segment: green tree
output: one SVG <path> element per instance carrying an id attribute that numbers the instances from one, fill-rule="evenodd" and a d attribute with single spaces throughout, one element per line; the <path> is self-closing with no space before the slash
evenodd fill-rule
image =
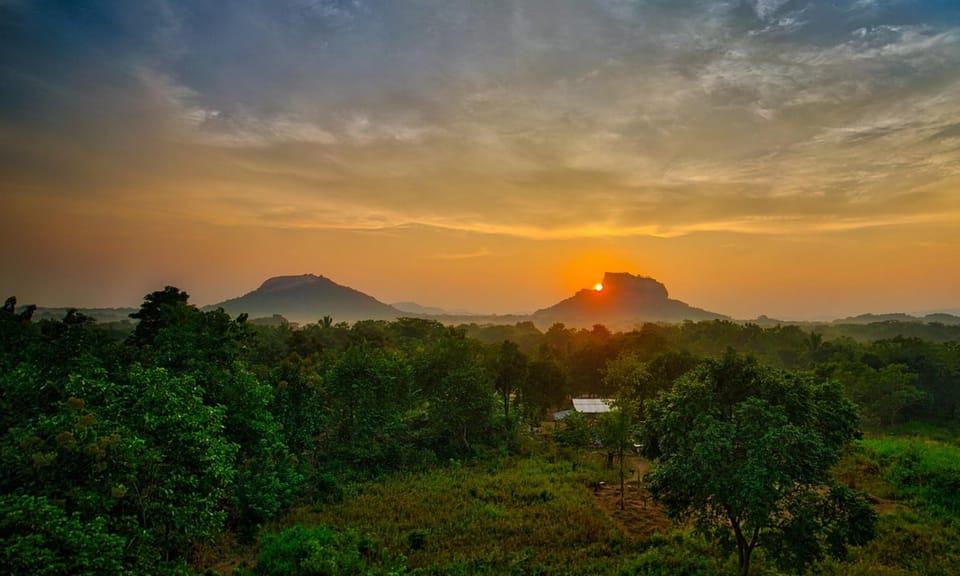
<path id="1" fill-rule="evenodd" d="M 16 297 L 7 298 L 4 305 L 0 308 L 0 370 L 4 371 L 9 370 L 28 357 L 31 350 L 36 341 L 37 329 L 30 319 L 16 313 Z"/>
<path id="2" fill-rule="evenodd" d="M 152 343 L 161 329 L 170 325 L 179 323 L 196 308 L 187 304 L 189 297 L 187 293 L 172 286 L 167 286 L 161 291 L 156 291 L 146 295 L 139 311 L 130 314 L 131 318 L 138 320 L 136 327 L 130 338 L 131 342 L 140 345 Z"/>
<path id="3" fill-rule="evenodd" d="M 612 411 L 598 415 L 598 428 L 599 437 L 608 454 L 614 454 L 618 457 L 619 467 L 620 493 L 620 506 L 621 510 L 625 509 L 625 461 L 624 454 L 633 448 L 635 431 L 634 416 L 636 409 L 630 402 L 624 400 L 617 403 Z"/>
<path id="4" fill-rule="evenodd" d="M 493 367 L 495 387 L 502 399 L 505 423 L 509 427 L 509 417 L 510 399 L 515 391 L 523 387 L 528 374 L 528 360 L 525 354 L 521 352 L 515 342 L 505 339 L 497 349 Z"/>
<path id="5" fill-rule="evenodd" d="M 280 424 L 269 409 L 274 397 L 274 391 L 269 385 L 259 382 L 256 377 L 241 366 L 237 366 L 232 370 L 223 374 L 217 381 L 216 403 L 225 407 L 224 431 L 226 439 L 237 444 L 236 475 L 230 490 L 232 505 L 231 518 L 240 528 L 243 536 L 252 536 L 253 532 L 261 523 L 274 517 L 288 506 L 302 478 L 296 469 L 295 460 L 288 450 Z"/>
<path id="6" fill-rule="evenodd" d="M 462 330 L 449 330 L 447 337 L 438 341 L 417 357 L 415 368 L 415 382 L 424 395 L 427 404 L 426 417 L 430 436 L 437 451 L 445 455 L 455 455 L 471 451 L 474 441 L 490 436 L 495 398 L 495 392 L 491 376 L 487 369 L 483 347 L 480 343 L 466 338 Z"/>
<path id="7" fill-rule="evenodd" d="M 0 496 L 0 563 L 5 573 L 13 575 L 60 576 L 66 574 L 91 575 L 124 573 L 123 560 L 126 539 L 108 531 L 105 521 L 101 516 L 85 523 L 77 512 L 70 515 L 46 497 L 4 494 Z"/>
<path id="8" fill-rule="evenodd" d="M 865 422 L 881 426 L 894 424 L 906 410 L 921 403 L 927 397 L 927 393 L 920 389 L 918 375 L 903 364 L 889 364 L 876 369 L 867 364 L 854 361 L 834 362 L 819 368 L 818 373 L 834 378 L 841 383 L 848 397 L 861 407 Z"/>
<path id="9" fill-rule="evenodd" d="M 331 436 L 328 448 L 338 451 L 347 451 L 345 455 L 354 465 L 371 469 L 395 466 L 394 457 L 400 447 L 405 430 L 405 415 L 413 403 L 409 369 L 402 357 L 367 345 L 359 345 L 349 348 L 330 371 L 325 380 L 329 401 Z"/>
<path id="10" fill-rule="evenodd" d="M 722 358 L 705 362 L 702 366 L 678 380 L 671 390 L 648 404 L 645 426 L 650 455 L 659 457 L 654 469 L 645 476 L 648 488 L 674 519 L 694 519 L 700 528 L 727 542 L 732 531 L 739 562 L 739 574 L 747 576 L 753 549 L 762 545 L 789 566 L 800 568 L 823 555 L 824 549 L 835 554 L 843 547 L 835 542 L 826 547 L 826 533 L 836 535 L 845 542 L 862 543 L 870 536 L 875 517 L 863 511 L 858 498 L 834 499 L 845 507 L 827 520 L 809 515 L 810 502 L 826 503 L 837 491 L 824 487 L 830 484 L 829 469 L 838 461 L 845 445 L 858 434 L 857 410 L 834 383 L 816 384 L 805 378 L 763 367 L 754 358 L 740 356 L 729 350 Z M 861 531 L 836 529 L 854 517 L 864 524 Z M 804 534 L 804 546 L 791 549 L 790 561 L 782 543 L 798 544 L 797 534 Z M 783 539 L 782 534 L 792 534 L 795 538 Z"/>
<path id="11" fill-rule="evenodd" d="M 327 399 L 320 373 L 321 368 L 313 358 L 304 359 L 294 352 L 270 368 L 269 379 L 275 389 L 271 407 L 271 411 L 282 426 L 282 432 L 291 451 L 299 457 L 313 451 L 314 437 L 322 431 L 327 423 Z"/>
<path id="12" fill-rule="evenodd" d="M 566 397 L 567 381 L 565 376 L 559 365 L 546 347 L 542 347 L 539 357 L 530 363 L 527 376 L 518 392 L 519 399 L 523 412 L 524 419 L 532 426 L 538 426 L 542 420 L 546 410 L 552 407 L 560 406 Z"/>
<path id="13" fill-rule="evenodd" d="M 130 385 L 124 387 L 124 397 L 121 402 L 123 413 L 115 415 L 143 442 L 144 449 L 138 456 L 136 477 L 124 495 L 136 510 L 142 527 L 150 532 L 166 559 L 183 553 L 189 545 L 199 540 L 210 539 L 222 529 L 227 515 L 222 506 L 235 475 L 235 463 L 238 445 L 229 441 L 224 435 L 225 411 L 224 406 L 208 406 L 203 403 L 203 390 L 190 377 L 173 377 L 165 369 L 144 369 L 134 366 L 129 375 Z"/>

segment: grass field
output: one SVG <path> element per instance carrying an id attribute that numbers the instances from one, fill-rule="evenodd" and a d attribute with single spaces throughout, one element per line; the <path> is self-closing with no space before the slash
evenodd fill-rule
<path id="1" fill-rule="evenodd" d="M 621 557 L 644 549 L 651 534 L 670 530 L 670 523 L 652 502 L 644 502 L 633 482 L 629 488 L 628 513 L 618 511 L 619 486 L 614 482 L 615 472 L 602 468 L 599 457 L 586 457 L 576 466 L 564 459 L 508 458 L 483 466 L 453 466 L 423 474 L 393 476 L 382 481 L 355 486 L 340 503 L 294 510 L 287 522 L 361 530 L 386 549 L 406 555 L 409 568 L 420 568 L 424 573 L 479 572 L 501 573 L 518 572 L 577 573 L 606 572 Z"/>
<path id="2" fill-rule="evenodd" d="M 735 573 L 733 557 L 689 530 L 676 528 L 647 496 L 634 474 L 650 464 L 631 457 L 626 464 L 633 473 L 625 494 L 626 510 L 620 510 L 617 469 L 606 469 L 603 453 L 565 454 L 546 448 L 527 456 L 496 457 L 470 464 L 453 463 L 424 473 L 390 475 L 377 480 L 347 485 L 339 502 L 297 505 L 283 520 L 265 528 L 262 536 L 268 540 L 296 527 L 328 531 L 349 544 L 358 563 L 349 569 L 300 573 L 410 574 L 431 575 L 450 574 L 665 575 L 670 574 L 703 575 Z M 960 562 L 960 507 L 960 448 L 951 435 L 942 431 L 935 434 L 873 435 L 855 443 L 834 472 L 839 480 L 867 493 L 880 515 L 877 538 L 865 547 L 851 550 L 846 561 L 826 560 L 812 567 L 811 573 L 825 575 L 954 575 Z M 259 550 L 256 546 L 220 551 L 221 559 L 233 555 L 229 561 L 205 564 L 226 575 L 235 567 L 253 567 Z M 764 558 L 760 549 L 751 573 L 770 576 L 779 574 Z"/>

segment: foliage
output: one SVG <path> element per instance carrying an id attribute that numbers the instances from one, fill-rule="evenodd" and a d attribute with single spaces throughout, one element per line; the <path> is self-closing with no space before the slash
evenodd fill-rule
<path id="1" fill-rule="evenodd" d="M 919 377 L 904 364 L 888 364 L 877 369 L 860 362 L 846 361 L 841 363 L 831 363 L 818 368 L 818 373 L 829 376 L 841 382 L 848 397 L 861 406 L 863 415 L 869 422 L 878 426 L 890 426 L 896 424 L 901 418 L 906 410 L 917 405 L 928 396 L 918 387 Z"/>
<path id="2" fill-rule="evenodd" d="M 130 374 L 129 398 L 124 399 L 125 424 L 145 443 L 135 463 L 136 475 L 134 483 L 123 497 L 130 499 L 143 528 L 149 529 L 162 552 L 168 557 L 180 552 L 194 541 L 211 538 L 222 529 L 227 514 L 221 506 L 235 473 L 234 460 L 238 446 L 224 438 L 224 408 L 204 405 L 202 398 L 203 391 L 190 379 L 171 377 L 164 369 L 141 369 L 134 367 Z"/>
<path id="3" fill-rule="evenodd" d="M 860 441 L 859 444 L 871 454 L 882 477 L 894 485 L 899 495 L 914 500 L 920 505 L 944 517 L 960 517 L 960 446 L 925 439 L 899 437 L 895 438 L 873 438 Z"/>
<path id="4" fill-rule="evenodd" d="M 618 574 L 622 576 L 713 576 L 723 572 L 722 567 L 713 556 L 708 543 L 692 534 L 676 532 L 665 536 L 658 535 L 651 538 L 650 547 L 635 557 L 625 562 L 620 568 Z"/>
<path id="5" fill-rule="evenodd" d="M 512 458 L 482 461 L 472 465 L 451 466 L 416 474 L 396 474 L 358 486 L 340 502 L 297 512 L 289 519 L 305 526 L 326 526 L 339 531 L 356 530 L 388 549 L 404 553 L 411 570 L 418 574 L 537 574 L 571 573 L 587 575 L 609 573 L 616 558 L 630 553 L 629 539 L 599 506 L 589 485 L 606 474 L 599 460 L 588 461 L 574 470 L 567 460 L 534 458 Z"/>
<path id="6" fill-rule="evenodd" d="M 791 559 L 799 569 L 826 551 L 834 554 L 848 541 L 859 544 L 868 536 L 872 517 L 848 494 L 825 496 L 821 486 L 828 483 L 828 470 L 840 457 L 843 446 L 855 436 L 857 420 L 854 406 L 842 397 L 836 385 L 815 385 L 807 380 L 762 367 L 756 360 L 729 352 L 721 359 L 707 361 L 698 369 L 677 381 L 672 390 L 647 406 L 648 449 L 659 458 L 657 465 L 645 478 L 650 491 L 676 520 L 690 519 L 725 542 L 732 531 L 739 560 L 739 573 L 747 576 L 752 550 L 761 545 L 773 548 L 776 556 L 783 543 L 797 545 L 802 535 L 803 550 L 786 551 L 779 556 Z M 854 518 L 866 523 L 866 533 L 847 531 L 832 525 Z M 811 506 L 828 504 L 841 509 L 825 518 L 810 517 Z M 842 540 L 825 547 L 822 534 Z"/>
<path id="7" fill-rule="evenodd" d="M 596 434 L 594 423 L 579 412 L 572 412 L 567 415 L 558 426 L 553 434 L 553 438 L 559 445 L 575 448 L 585 448 L 591 446 L 596 438 Z"/>
<path id="8" fill-rule="evenodd" d="M 494 385 L 502 399 L 505 423 L 509 424 L 510 420 L 509 410 L 511 396 L 519 389 L 523 389 L 528 376 L 529 364 L 527 357 L 514 342 L 505 339 L 497 349 L 492 366 Z"/>
<path id="9" fill-rule="evenodd" d="M 262 523 L 275 517 L 289 505 L 302 479 L 286 444 L 279 424 L 269 409 L 273 398 L 273 391 L 267 384 L 262 384 L 249 372 L 238 366 L 221 380 L 221 389 L 216 397 L 226 409 L 224 428 L 226 438 L 237 444 L 236 473 L 231 498 L 235 523 L 244 531 L 249 534 Z"/>
<path id="10" fill-rule="evenodd" d="M 186 293 L 171 287 L 147 295 L 131 326 L 104 326 L 72 309 L 60 319 L 41 319 L 11 299 L 0 310 L 0 531 L 3 568 L 16 572 L 186 574 L 185 558 L 204 566 L 197 551 L 221 539 L 276 550 L 276 565 L 308 559 L 312 569 L 388 573 L 406 568 L 401 556 L 383 555 L 384 547 L 403 552 L 420 574 L 517 574 L 718 573 L 733 567 L 712 542 L 687 533 L 638 538 L 617 521 L 639 510 L 618 511 L 592 489 L 615 477 L 592 448 L 599 439 L 625 453 L 615 414 L 592 421 L 574 413 L 553 430 L 554 445 L 535 429 L 549 409 L 563 408 L 571 394 L 619 395 L 636 403 L 620 416 L 643 419 L 643 403 L 671 422 L 671 434 L 646 426 L 650 450 L 682 449 L 691 455 L 685 464 L 663 457 L 689 483 L 710 481 L 717 494 L 760 504 L 740 507 L 743 526 L 763 523 L 756 571 L 773 574 L 772 563 L 813 566 L 821 573 L 948 573 L 959 548 L 955 419 L 960 405 L 960 347 L 947 329 L 917 325 L 897 333 L 893 324 L 864 329 L 851 340 L 832 327 L 761 326 L 721 321 L 675 325 L 649 324 L 625 333 L 554 326 L 542 333 L 530 323 L 452 329 L 422 318 L 347 324 L 328 317 L 299 328 L 278 318 L 263 324 L 192 306 Z M 838 480 L 869 490 L 883 508 L 877 541 L 858 547 L 869 536 L 874 514 L 859 496 L 832 482 L 825 472 L 856 427 L 838 387 L 763 368 L 738 356 L 723 357 L 725 347 L 748 351 L 774 367 L 804 370 L 839 383 L 874 428 L 923 435 L 925 439 L 873 437 L 856 445 L 836 471 Z M 317 527 L 270 536 L 290 506 Z M 643 505 L 644 517 L 664 520 L 657 507 Z M 530 435 L 509 424 L 520 417 L 532 427 Z"/>
<path id="11" fill-rule="evenodd" d="M 482 348 L 479 344 L 464 337 L 463 333 L 454 331 L 448 337 L 425 350 L 415 361 L 414 376 L 427 401 L 426 430 L 428 441 L 439 455 L 446 457 L 461 455 L 472 451 L 476 443 L 489 436 L 493 425 L 494 388 L 491 376 L 487 369 Z"/>
<path id="12" fill-rule="evenodd" d="M 304 359 L 294 352 L 278 362 L 268 370 L 268 381 L 275 387 L 270 409 L 281 427 L 285 442 L 293 454 L 300 456 L 308 456 L 314 448 L 313 438 L 327 427 L 328 423 L 325 400 L 326 394 L 321 373 L 323 369 L 315 357 Z"/>
<path id="13" fill-rule="evenodd" d="M 560 366 L 546 348 L 541 348 L 541 352 L 537 358 L 530 362 L 526 379 L 522 383 L 518 393 L 524 420 L 533 427 L 539 426 L 547 410 L 551 407 L 560 406 L 566 397 L 567 387 L 567 380 Z"/>
<path id="14" fill-rule="evenodd" d="M 350 530 L 339 532 L 323 527 L 306 528 L 298 524 L 279 532 L 266 535 L 253 573 L 259 576 L 284 576 L 295 574 L 306 576 L 330 576 L 371 575 L 398 576 L 406 573 L 405 560 L 402 556 L 393 559 L 385 550 L 379 560 L 383 565 L 370 566 L 367 559 L 373 548 L 371 543 Z"/>
<path id="15" fill-rule="evenodd" d="M 635 431 L 634 416 L 636 410 L 627 400 L 621 400 L 613 410 L 599 415 L 597 429 L 600 441 L 610 456 L 616 454 L 619 464 L 620 496 L 620 507 L 622 511 L 625 506 L 624 498 L 625 492 L 625 470 L 624 455 L 633 449 Z"/>
<path id="16" fill-rule="evenodd" d="M 126 538 L 110 533 L 104 518 L 95 518 L 89 521 L 82 520 L 79 513 L 68 514 L 46 497 L 0 494 L 0 562 L 6 574 L 51 576 L 65 574 L 91 575 L 108 574 L 120 574 L 124 572 L 123 560 Z"/>
<path id="17" fill-rule="evenodd" d="M 328 410 L 331 434 L 325 447 L 333 452 L 346 451 L 343 455 L 357 467 L 369 469 L 391 466 L 391 461 L 398 453 L 402 444 L 406 413 L 414 404 L 415 395 L 409 369 L 401 357 L 363 344 L 349 348 L 325 378 L 326 388 L 330 395 Z"/>

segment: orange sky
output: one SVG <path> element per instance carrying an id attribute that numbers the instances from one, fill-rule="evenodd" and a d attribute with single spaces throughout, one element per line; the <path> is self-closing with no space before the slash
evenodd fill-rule
<path id="1" fill-rule="evenodd" d="M 535 311 L 598 281 L 606 270 L 654 276 L 679 300 L 744 319 L 762 314 L 791 319 L 960 308 L 960 9 L 945 5 L 906 9 L 897 2 L 814 2 L 800 9 L 780 0 L 760 0 L 740 6 L 704 1 L 636 4 L 611 0 L 508 3 L 498 9 L 476 2 L 375 3 L 327 1 L 207 5 L 170 0 L 74 10 L 51 3 L 0 2 L 0 240 L 5 249 L 0 286 L 26 304 L 87 306 L 136 305 L 145 293 L 174 283 L 203 305 L 245 293 L 271 275 L 317 273 L 387 301 L 412 300 L 424 305 L 496 313 Z"/>

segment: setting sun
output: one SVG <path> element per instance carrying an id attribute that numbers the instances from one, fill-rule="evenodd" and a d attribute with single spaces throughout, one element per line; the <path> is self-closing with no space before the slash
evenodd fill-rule
<path id="1" fill-rule="evenodd" d="M 602 283 L 598 283 L 594 285 L 594 290 L 598 292 L 602 291 L 604 287 Z"/>

